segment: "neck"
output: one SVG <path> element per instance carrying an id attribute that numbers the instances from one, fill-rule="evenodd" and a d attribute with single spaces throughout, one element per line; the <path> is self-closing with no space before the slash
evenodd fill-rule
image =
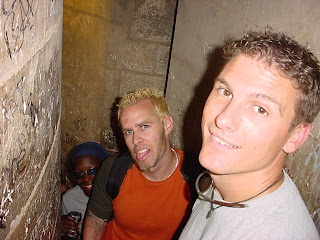
<path id="1" fill-rule="evenodd" d="M 253 198 L 258 198 L 269 194 L 279 188 L 282 183 L 284 178 L 282 171 L 282 167 L 278 168 L 273 171 L 259 171 L 251 173 L 234 174 L 226 175 L 220 175 L 210 174 L 212 178 L 216 188 L 217 192 L 223 200 L 230 202 L 238 202 Z"/>

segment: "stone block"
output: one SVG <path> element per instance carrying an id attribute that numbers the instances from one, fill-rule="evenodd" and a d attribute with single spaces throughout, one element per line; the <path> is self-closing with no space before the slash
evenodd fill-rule
<path id="1" fill-rule="evenodd" d="M 171 41 L 172 30 L 176 4 L 175 0 L 164 1 L 150 0 L 142 0 L 138 1 L 134 1 L 135 6 L 133 23 L 131 31 L 131 37 L 134 38 L 144 39 L 144 40 L 161 42 L 163 43 L 167 43 Z"/>
<path id="2" fill-rule="evenodd" d="M 159 89 L 160 91 L 164 91 L 164 86 L 165 82 L 163 78 L 165 77 L 163 77 L 148 75 L 139 74 L 131 72 L 122 72 L 121 75 L 120 96 L 121 96 L 126 93 L 134 90 L 138 88 L 149 87 Z"/>
<path id="3" fill-rule="evenodd" d="M 134 14 L 134 7 L 135 1 L 119 0 L 112 0 L 110 6 L 110 21 L 120 23 L 126 25 L 131 25 L 132 23 L 133 18 Z"/>
<path id="4" fill-rule="evenodd" d="M 73 7 L 74 3 L 74 0 L 63 0 L 63 8 L 68 7 Z"/>
<path id="5" fill-rule="evenodd" d="M 112 24 L 110 27 L 109 36 L 109 40 L 107 44 L 108 48 L 107 57 L 107 64 L 108 68 L 113 68 L 144 73 L 150 74 L 154 74 L 158 46 L 153 43 L 142 41 L 138 41 L 128 38 L 126 27 L 120 26 L 116 24 Z"/>
<path id="6" fill-rule="evenodd" d="M 2 24 L 1 29 L 3 29 L 2 38 L 5 44 L 1 43 L 0 48 L 1 46 L 0 72 L 5 73 L 0 80 L 0 86 L 2 81 L 8 79 L 14 72 L 19 70 L 25 63 L 31 59 L 31 55 L 40 47 L 43 45 L 44 32 L 44 24 L 45 10 L 46 4 L 39 4 L 39 1 L 32 1 L 32 3 L 25 1 L 15 1 L 12 3 L 4 3 L 3 9 L 3 13 L 1 17 L 1 22 Z M 24 8 L 24 11 L 20 10 Z"/>
<path id="7" fill-rule="evenodd" d="M 169 56 L 170 46 L 165 46 L 159 45 L 158 48 L 156 55 L 156 59 L 155 63 L 156 63 L 155 69 L 155 73 L 157 74 L 161 74 L 166 75 L 167 73 L 169 60 Z"/>

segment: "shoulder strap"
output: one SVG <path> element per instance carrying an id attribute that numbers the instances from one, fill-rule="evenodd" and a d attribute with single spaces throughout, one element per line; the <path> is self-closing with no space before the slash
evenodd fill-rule
<path id="1" fill-rule="evenodd" d="M 114 162 L 110 170 L 106 186 L 106 191 L 109 196 L 114 200 L 117 196 L 119 192 L 120 187 L 128 169 L 130 164 L 132 163 L 132 160 L 130 155 L 128 152 L 124 152 L 119 154 L 118 155 L 114 161 Z"/>

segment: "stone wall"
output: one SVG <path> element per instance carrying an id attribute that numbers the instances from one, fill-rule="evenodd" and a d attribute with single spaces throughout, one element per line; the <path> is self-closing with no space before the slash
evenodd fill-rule
<path id="1" fill-rule="evenodd" d="M 97 141 L 103 144 L 110 150 L 117 150 L 116 141 L 113 136 L 116 125 L 116 121 L 113 110 L 116 99 L 124 93 L 139 87 L 154 87 L 164 91 L 165 85 L 174 15 L 176 6 L 176 0 L 161 1 L 153 0 L 95 0 L 91 1 L 65 0 L 64 5 L 63 55 L 62 94 L 63 99 L 62 130 L 62 158 L 64 159 L 71 148 L 84 141 Z"/>
<path id="2" fill-rule="evenodd" d="M 0 225 L 0 239 L 59 239 L 57 228 L 60 217 L 60 134 L 61 104 L 61 65 L 62 43 L 62 0 L 23 0 L 19 1 L 11 0 L 1 1 L 0 24 L 0 151 L 0 220 L 2 217 L 2 229 Z"/>

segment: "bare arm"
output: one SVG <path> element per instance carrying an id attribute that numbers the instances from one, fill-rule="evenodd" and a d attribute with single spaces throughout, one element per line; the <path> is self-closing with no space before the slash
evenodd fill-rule
<path id="1" fill-rule="evenodd" d="M 96 216 L 88 209 L 84 222 L 83 236 L 83 240 L 101 240 L 104 229 L 108 221 L 107 219 L 102 219 Z"/>

